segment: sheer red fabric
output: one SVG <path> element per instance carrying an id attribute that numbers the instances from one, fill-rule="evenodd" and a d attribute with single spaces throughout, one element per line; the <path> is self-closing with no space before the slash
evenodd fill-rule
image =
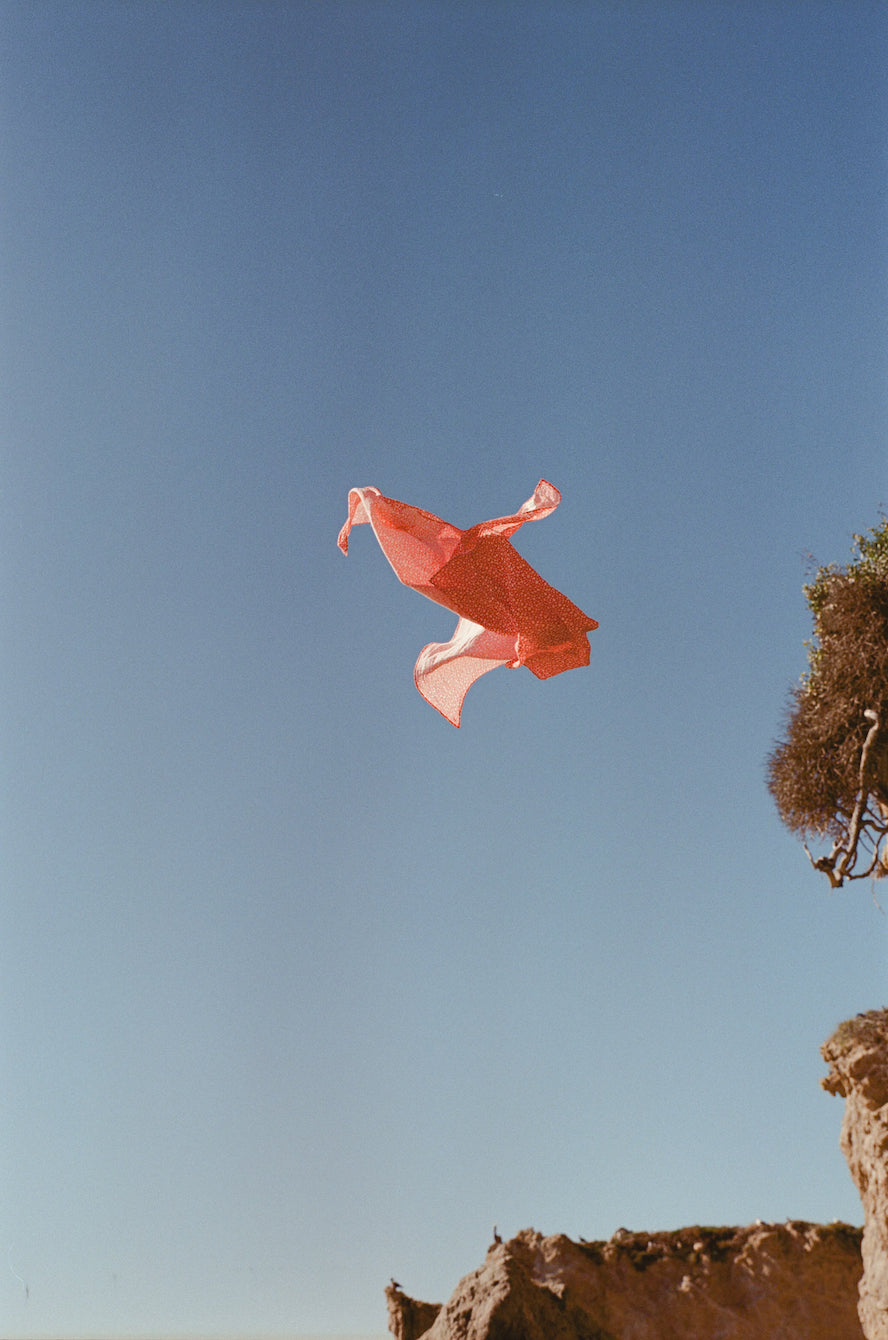
<path id="1" fill-rule="evenodd" d="M 430 704 L 458 728 L 464 696 L 477 678 L 498 666 L 514 668 L 524 665 L 541 680 L 590 662 L 588 633 L 599 625 L 541 577 L 515 550 L 508 539 L 525 523 L 548 517 L 558 505 L 562 496 L 554 486 L 542 479 L 533 494 L 514 514 L 480 523 L 464 532 L 417 507 L 384 496 L 374 487 L 355 488 L 349 492 L 348 517 L 337 538 L 340 549 L 347 555 L 349 533 L 354 525 L 370 524 L 383 551 L 400 581 L 460 616 L 454 635 L 447 644 L 431 643 L 422 649 L 415 667 L 415 685 Z"/>

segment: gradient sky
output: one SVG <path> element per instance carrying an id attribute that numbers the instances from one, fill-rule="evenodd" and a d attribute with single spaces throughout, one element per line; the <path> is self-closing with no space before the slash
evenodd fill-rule
<path id="1" fill-rule="evenodd" d="M 865 881 L 832 894 L 775 816 L 764 771 L 811 628 L 801 589 L 812 562 L 843 562 L 888 501 L 887 8 L 855 1 L 505 3 L 483 0 L 271 3 L 5 0 L 2 6 L 2 758 L 0 1333 L 16 1337 L 385 1331 L 383 1288 L 392 1274 L 415 1296 L 441 1300 L 484 1255 L 494 1225 L 606 1238 L 616 1229 L 862 1217 L 838 1144 L 842 1104 L 821 1091 L 819 1045 L 843 1017 L 887 1003 L 888 923 Z M 411 667 L 424 642 L 448 640 L 455 618 L 398 584 L 368 529 L 355 531 L 348 560 L 335 548 L 350 486 L 370 484 L 464 526 L 515 510 L 543 476 L 563 491 L 561 508 L 515 540 L 539 572 L 597 620 L 591 666 L 547 681 L 500 669 L 472 688 L 457 732 L 416 694 Z"/>

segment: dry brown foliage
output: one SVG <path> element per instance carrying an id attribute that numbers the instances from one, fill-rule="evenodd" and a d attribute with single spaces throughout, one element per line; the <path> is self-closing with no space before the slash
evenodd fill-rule
<path id="1" fill-rule="evenodd" d="M 847 879 L 888 873 L 880 857 L 880 844 L 888 833 L 888 518 L 867 537 L 857 537 L 858 558 L 846 568 L 823 567 L 804 592 L 814 615 L 815 640 L 809 647 L 810 669 L 793 693 L 787 715 L 785 739 L 777 744 L 768 761 L 768 785 L 784 823 L 801 838 L 832 838 L 832 852 L 811 862 L 826 874 L 835 888 Z"/>

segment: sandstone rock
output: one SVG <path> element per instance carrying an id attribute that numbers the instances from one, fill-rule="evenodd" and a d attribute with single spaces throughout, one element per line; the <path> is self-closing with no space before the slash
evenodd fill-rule
<path id="1" fill-rule="evenodd" d="M 825 1226 L 793 1221 L 777 1225 L 759 1223 L 747 1228 L 689 1228 L 667 1233 L 632 1233 L 622 1229 L 608 1242 L 575 1243 L 563 1235 L 545 1237 L 528 1228 L 509 1241 L 492 1245 L 482 1266 L 463 1279 L 446 1305 L 430 1305 L 434 1318 L 426 1331 L 413 1330 L 416 1302 L 388 1289 L 391 1332 L 400 1340 L 590 1340 L 810 1340 L 862 1340 L 856 1308 L 860 1272 L 860 1230 L 839 1223 Z"/>
<path id="2" fill-rule="evenodd" d="M 863 1273 L 860 1285 L 859 1314 L 866 1340 L 888 1340 L 888 1009 L 864 1013 L 842 1024 L 820 1050 L 830 1067 L 828 1076 L 821 1081 L 826 1090 L 846 1098 L 840 1143 L 862 1202 L 865 1219 L 862 1244 Z"/>
<path id="3" fill-rule="evenodd" d="M 411 1298 L 393 1281 L 385 1290 L 389 1317 L 389 1329 L 397 1340 L 417 1340 L 429 1330 L 441 1309 L 441 1305 L 422 1302 Z"/>

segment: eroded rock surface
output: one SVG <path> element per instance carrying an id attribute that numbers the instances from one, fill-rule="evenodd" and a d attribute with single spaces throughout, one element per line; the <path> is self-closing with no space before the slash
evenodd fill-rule
<path id="1" fill-rule="evenodd" d="M 562 1235 L 546 1237 L 528 1228 L 506 1243 L 494 1243 L 480 1268 L 465 1276 L 446 1305 L 417 1304 L 399 1290 L 387 1289 L 391 1330 L 398 1340 L 593 1340 L 801 1340 L 862 1340 L 857 1310 L 861 1230 L 840 1223 L 825 1226 L 793 1221 L 783 1224 L 758 1224 L 744 1228 L 689 1228 L 667 1233 L 631 1233 L 620 1229 L 609 1242 L 575 1242 Z M 431 1308 L 428 1330 L 415 1329 L 424 1319 L 416 1307 Z"/>
<path id="2" fill-rule="evenodd" d="M 431 1304 L 411 1298 L 393 1281 L 385 1290 L 388 1308 L 389 1328 L 396 1340 L 417 1340 L 429 1330 L 441 1309 L 442 1304 Z"/>
<path id="3" fill-rule="evenodd" d="M 822 1083 L 826 1090 L 846 1098 L 840 1143 L 862 1202 L 865 1219 L 862 1244 L 863 1273 L 860 1285 L 859 1314 L 866 1340 L 888 1340 L 888 1009 L 864 1013 L 842 1024 L 820 1050 L 831 1069 Z"/>

